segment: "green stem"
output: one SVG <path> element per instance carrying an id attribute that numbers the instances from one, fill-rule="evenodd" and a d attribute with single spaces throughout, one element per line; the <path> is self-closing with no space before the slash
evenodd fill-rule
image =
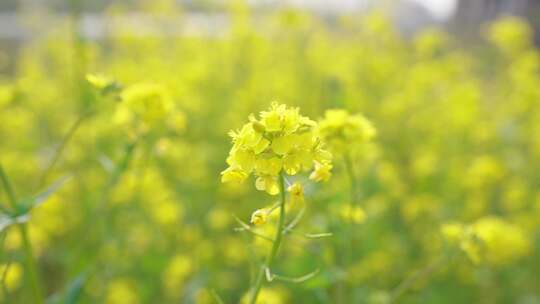
<path id="1" fill-rule="evenodd" d="M 408 277 L 403 281 L 391 292 L 390 297 L 391 303 L 395 302 L 397 299 L 412 287 L 414 283 L 418 282 L 420 279 L 425 278 L 429 276 L 447 262 L 452 256 L 442 255 L 437 259 L 429 264 L 424 268 L 420 270 Z"/>
<path id="2" fill-rule="evenodd" d="M 8 197 L 8 201 L 11 205 L 12 208 L 16 210 L 17 208 L 17 201 L 16 196 L 13 189 L 1 164 L 0 165 L 0 178 L 2 182 L 2 184 L 5 190 Z"/>
<path id="3" fill-rule="evenodd" d="M 265 274 L 266 268 L 272 269 L 271 268 L 274 260 L 277 254 L 282 240 L 283 234 L 283 230 L 285 222 L 285 202 L 286 200 L 285 185 L 283 173 L 280 173 L 279 177 L 280 195 L 280 214 L 277 228 L 275 237 L 270 253 L 267 257 L 265 264 L 262 265 L 255 283 L 252 293 L 251 297 L 250 304 L 255 304 L 263 283 L 263 281 Z"/>
<path id="4" fill-rule="evenodd" d="M 349 153 L 345 153 L 344 157 L 345 161 L 345 166 L 347 171 L 348 179 L 349 177 L 350 193 L 350 201 L 351 209 L 355 207 L 358 201 L 357 192 L 356 187 L 357 189 L 357 184 L 356 173 L 355 175 L 352 159 Z"/>
<path id="5" fill-rule="evenodd" d="M 86 118 L 90 116 L 90 113 L 86 113 L 79 116 L 77 120 L 72 124 L 68 131 L 65 135 L 57 148 L 51 161 L 43 172 L 41 176 L 38 181 L 36 189 L 43 187 L 46 182 L 49 175 L 59 159 L 67 145 L 77 130 L 81 125 Z"/>
<path id="6" fill-rule="evenodd" d="M 349 267 L 354 261 L 355 245 L 355 227 L 354 218 L 352 214 L 358 202 L 357 191 L 357 180 L 352 159 L 349 153 L 345 151 L 344 157 L 344 161 L 347 174 L 349 180 L 350 210 L 348 225 L 348 229 L 347 233 L 348 239 L 346 251 L 350 253 L 347 255 Z M 341 298 L 346 297 L 344 294 L 348 294 L 347 285 L 343 282 L 338 288 Z M 354 297 L 351 293 L 350 297 Z"/>
<path id="7" fill-rule="evenodd" d="M 31 244 L 29 237 L 26 223 L 22 223 L 18 225 L 21 236 L 23 243 L 23 249 L 25 253 L 25 260 L 28 273 L 33 293 L 34 303 L 39 304 L 44 303 L 43 296 L 38 274 L 37 266 L 33 257 L 33 252 Z M 13 209 L 17 210 L 17 199 L 15 193 L 3 168 L 0 163 L 0 177 L 3 186 L 7 194 L 10 203 Z"/>

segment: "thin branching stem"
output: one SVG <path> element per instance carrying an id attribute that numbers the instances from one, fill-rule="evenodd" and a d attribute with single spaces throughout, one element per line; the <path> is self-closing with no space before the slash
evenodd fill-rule
<path id="1" fill-rule="evenodd" d="M 411 288 L 414 284 L 420 280 L 429 276 L 447 262 L 450 257 L 446 255 L 442 255 L 437 259 L 433 261 L 424 268 L 414 273 L 401 282 L 391 293 L 390 296 L 391 302 L 395 302 L 398 298 Z"/>
<path id="2" fill-rule="evenodd" d="M 8 261 L 8 262 L 5 266 L 1 275 L 0 282 L 4 296 L 4 300 L 5 298 L 8 303 L 9 301 L 9 293 L 8 289 L 6 285 L 6 277 L 9 270 L 9 267 L 11 267 L 11 261 Z"/>
<path id="3" fill-rule="evenodd" d="M 303 207 L 297 215 L 283 230 L 283 234 L 286 234 L 292 231 L 298 224 L 302 218 L 305 212 L 305 207 Z"/>
<path id="4" fill-rule="evenodd" d="M 357 180 L 351 155 L 347 150 L 343 155 L 345 167 L 349 181 L 349 204 L 350 208 L 349 212 L 353 213 L 358 204 L 357 189 Z M 349 217 L 347 234 L 349 239 L 345 249 L 349 252 L 348 259 L 349 259 L 348 263 L 352 264 L 354 259 L 355 250 L 354 231 L 355 224 L 352 214 L 348 214 Z M 338 287 L 339 293 L 347 293 L 345 283 L 342 283 L 342 285 Z M 340 295 L 343 297 L 346 295 Z"/>
<path id="5" fill-rule="evenodd" d="M 13 209 L 16 210 L 17 208 L 17 201 L 15 193 L 4 170 L 2 165 L 0 163 L 0 178 L 5 191 L 8 198 L 8 201 Z"/>
<path id="6" fill-rule="evenodd" d="M 298 277 L 289 277 L 271 273 L 270 269 L 266 267 L 265 272 L 265 274 L 268 281 L 270 282 L 274 280 L 277 280 L 290 283 L 298 283 L 296 284 L 302 283 L 316 276 L 320 271 L 321 270 L 317 269 L 305 275 Z"/>
<path id="7" fill-rule="evenodd" d="M 49 175 L 52 171 L 54 167 L 59 160 L 65 148 L 85 119 L 89 117 L 92 113 L 85 113 L 80 115 L 77 119 L 71 126 L 56 149 L 52 159 L 46 167 L 38 181 L 36 189 L 43 187 L 46 182 Z"/>
<path id="8" fill-rule="evenodd" d="M 354 169 L 354 165 L 352 159 L 352 158 L 348 152 L 347 151 L 344 155 L 345 165 L 347 172 L 348 177 L 349 179 L 350 195 L 350 199 L 351 209 L 353 209 L 358 203 L 357 181 L 356 175 Z"/>
<path id="9" fill-rule="evenodd" d="M 214 299 L 218 304 L 225 304 L 225 303 L 221 297 L 219 295 L 214 289 L 211 289 L 210 292 Z"/>
<path id="10" fill-rule="evenodd" d="M 32 294 L 34 299 L 34 303 L 39 304 L 44 303 L 43 296 L 36 263 L 33 256 L 33 252 L 31 244 L 29 237 L 26 223 L 20 223 L 18 226 L 20 232 L 23 245 L 23 249 L 25 254 L 25 260 L 30 282 L 32 290 Z M 18 207 L 16 195 L 6 174 L 1 164 L 0 165 L 0 178 L 3 186 L 7 194 L 9 202 L 14 210 L 17 210 Z"/>
<path id="11" fill-rule="evenodd" d="M 283 231 L 285 223 L 285 214 L 286 216 L 285 207 L 286 196 L 285 189 L 285 182 L 284 177 L 282 172 L 279 176 L 280 196 L 280 213 L 278 222 L 278 226 L 276 232 L 274 241 L 270 252 L 268 256 L 264 265 L 262 265 L 257 278 L 251 294 L 250 304 L 255 304 L 257 300 L 258 295 L 261 289 L 265 275 L 266 269 L 271 269 L 274 260 L 276 256 L 280 246 L 283 236 Z"/>
<path id="12" fill-rule="evenodd" d="M 233 230 L 238 231 L 246 231 L 256 236 L 273 243 L 274 240 L 271 238 L 259 233 L 255 231 L 247 224 L 234 215 L 233 216 L 235 219 L 242 227 L 238 227 Z"/>

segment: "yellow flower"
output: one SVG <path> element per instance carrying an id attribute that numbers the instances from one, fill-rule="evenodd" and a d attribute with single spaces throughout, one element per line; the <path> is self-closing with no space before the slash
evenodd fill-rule
<path id="1" fill-rule="evenodd" d="M 332 151 L 341 153 L 347 150 L 353 149 L 370 141 L 376 136 L 376 131 L 371 122 L 362 115 L 361 114 L 351 115 L 345 110 L 337 109 L 332 109 L 325 112 L 325 117 L 319 123 L 319 131 L 322 137 L 328 144 Z"/>
<path id="2" fill-rule="evenodd" d="M 529 254 L 531 249 L 531 241 L 528 235 L 519 227 L 500 218 L 492 216 L 487 216 L 480 219 L 470 225 L 465 225 L 457 223 L 446 224 L 442 226 L 441 231 L 447 240 L 454 244 L 457 244 L 462 251 L 475 263 L 485 262 L 494 265 L 503 265 L 514 261 Z"/>
<path id="3" fill-rule="evenodd" d="M 453 243 L 457 243 L 462 238 L 464 231 L 464 227 L 462 224 L 458 223 L 445 223 L 447 224 L 443 224 L 441 228 L 441 232 L 445 238 L 446 239 L 450 242 Z"/>
<path id="4" fill-rule="evenodd" d="M 273 110 L 275 111 L 263 112 L 261 113 L 261 117 L 262 123 L 265 127 L 266 132 L 277 132 L 281 130 L 281 119 L 280 114 L 277 110 Z M 280 107 L 283 106 L 282 104 Z"/>
<path id="5" fill-rule="evenodd" d="M 105 303 L 110 304 L 135 304 L 140 302 L 139 296 L 136 290 L 138 290 L 130 280 L 121 278 L 114 280 L 109 284 Z"/>
<path id="6" fill-rule="evenodd" d="M 8 85 L 0 85 L 0 107 L 2 107 L 9 104 L 14 98 L 15 96 L 15 91 L 13 87 Z"/>
<path id="7" fill-rule="evenodd" d="M 162 274 L 162 283 L 168 295 L 175 296 L 179 296 L 184 285 L 185 281 L 194 270 L 194 262 L 189 256 L 178 254 L 172 257 Z"/>
<path id="8" fill-rule="evenodd" d="M 259 209 L 252 213 L 250 221 L 253 224 L 257 226 L 264 224 L 267 222 L 268 214 L 269 213 L 268 210 L 264 209 Z"/>
<path id="9" fill-rule="evenodd" d="M 221 181 L 225 183 L 226 182 L 241 183 L 247 178 L 248 174 L 240 169 L 236 169 L 232 167 L 230 167 L 225 170 L 221 172 L 222 178 L 221 176 Z"/>
<path id="10" fill-rule="evenodd" d="M 249 115 L 249 121 L 238 130 L 229 132 L 232 139 L 233 145 L 226 160 L 229 167 L 222 172 L 222 182 L 241 182 L 253 172 L 256 177 L 255 185 L 258 190 L 265 191 L 272 195 L 276 195 L 280 192 L 278 180 L 278 176 L 283 172 L 290 175 L 296 175 L 302 170 L 310 170 L 315 163 L 315 171 L 312 175 L 316 181 L 327 180 L 330 176 L 332 155 L 324 149 L 323 140 L 316 131 L 317 123 L 301 115 L 298 108 L 289 108 L 285 105 L 273 103 L 268 111 L 261 112 L 259 121 L 253 114 Z"/>
<path id="11" fill-rule="evenodd" d="M 500 218 L 489 216 L 480 219 L 473 224 L 473 229 L 477 237 L 481 240 L 484 247 L 484 257 L 487 262 L 494 264 L 506 264 L 525 256 L 529 254 L 531 249 L 531 242 L 529 238 L 521 228 Z"/>
<path id="12" fill-rule="evenodd" d="M 151 125 L 158 122 L 166 121 L 169 116 L 174 114 L 173 110 L 174 106 L 173 102 L 166 88 L 158 84 L 150 83 L 139 83 L 130 86 L 123 90 L 121 94 L 122 101 L 118 106 L 116 119 L 120 123 L 128 123 L 139 120 L 146 124 Z"/>
<path id="13" fill-rule="evenodd" d="M 23 272 L 23 268 L 20 264 L 15 262 L 15 263 L 6 264 L 0 265 L 0 272 L 3 276 L 5 272 L 4 284 L 8 291 L 13 291 L 17 289 L 21 284 L 21 280 Z M 7 269 L 5 268 L 8 267 Z"/>
<path id="14" fill-rule="evenodd" d="M 522 51 L 532 45 L 533 32 L 530 26 L 524 21 L 515 17 L 505 17 L 492 24 L 489 29 L 488 34 L 488 39 L 499 48 L 509 54 L 516 54 Z"/>
<path id="15" fill-rule="evenodd" d="M 300 183 L 296 182 L 287 188 L 287 190 L 291 196 L 291 203 L 302 203 L 304 200 L 304 189 L 302 185 Z"/>
<path id="16" fill-rule="evenodd" d="M 287 303 L 286 294 L 280 290 L 275 288 L 262 288 L 255 304 L 282 304 Z M 240 302 L 242 304 L 249 303 L 249 299 L 250 293 L 243 296 Z"/>
<path id="17" fill-rule="evenodd" d="M 265 191 L 269 194 L 272 195 L 276 195 L 280 193 L 280 191 L 278 181 L 276 176 L 272 176 L 269 175 L 265 176 L 261 176 L 256 179 L 256 189 L 261 191 Z"/>
<path id="18" fill-rule="evenodd" d="M 315 165 L 315 169 L 311 174 L 309 178 L 317 182 L 324 181 L 326 181 L 331 177 L 332 173 L 331 174 L 332 165 L 330 164 L 318 163 L 318 161 Z"/>
<path id="19" fill-rule="evenodd" d="M 357 206 L 353 207 L 352 208 L 350 204 L 347 204 L 347 205 L 341 208 L 340 213 L 341 217 L 345 220 L 353 222 L 357 224 L 360 224 L 366 221 L 367 216 L 365 212 L 361 207 L 357 207 Z"/>
<path id="20" fill-rule="evenodd" d="M 113 83 L 113 81 L 103 75 L 90 73 L 85 75 L 87 76 L 85 77 L 89 84 L 96 88 L 96 89 L 101 90 Z"/>

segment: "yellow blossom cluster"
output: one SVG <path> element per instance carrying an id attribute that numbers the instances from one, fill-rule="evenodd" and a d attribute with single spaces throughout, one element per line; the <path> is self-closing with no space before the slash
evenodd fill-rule
<path id="1" fill-rule="evenodd" d="M 328 145 L 334 153 L 340 153 L 370 141 L 375 137 L 376 131 L 371 122 L 361 114 L 351 115 L 348 111 L 339 109 L 326 110 L 324 118 L 319 123 L 320 136 L 326 141 Z"/>
<path id="2" fill-rule="evenodd" d="M 169 115 L 173 110 L 174 104 L 166 89 L 161 85 L 150 83 L 141 83 L 127 87 L 121 94 L 122 101 L 119 105 L 115 114 L 115 121 L 122 124 L 127 123 L 132 123 L 136 121 L 140 121 L 145 125 L 152 125 L 157 122 L 167 119 Z"/>
<path id="3" fill-rule="evenodd" d="M 484 262 L 493 265 L 501 265 L 510 263 L 523 257 L 528 255 L 531 249 L 531 243 L 529 237 L 520 227 L 508 222 L 504 219 L 492 216 L 488 216 L 479 219 L 470 225 L 466 225 L 458 223 L 449 223 L 442 226 L 441 230 L 446 239 L 452 243 L 457 244 L 462 251 L 475 263 L 479 263 Z"/>
<path id="4" fill-rule="evenodd" d="M 316 181 L 326 181 L 331 175 L 332 166 L 331 161 L 332 157 L 331 153 L 324 149 L 323 143 L 317 131 L 317 123 L 307 117 L 300 115 L 298 108 L 288 107 L 284 104 L 272 103 L 270 109 L 260 113 L 260 120 L 253 115 L 249 116 L 250 121 L 237 131 L 231 131 L 233 146 L 227 159 L 229 167 L 222 172 L 222 182 L 242 182 L 253 172 L 257 178 L 255 184 L 257 189 L 275 195 L 279 193 L 278 177 L 283 171 L 289 175 L 295 175 L 302 171 L 314 169 L 309 178 Z"/>

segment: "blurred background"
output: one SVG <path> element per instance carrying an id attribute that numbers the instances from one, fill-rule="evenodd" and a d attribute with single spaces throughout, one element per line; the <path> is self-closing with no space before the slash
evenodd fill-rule
<path id="1" fill-rule="evenodd" d="M 297 228 L 300 234 L 332 233 L 331 237 L 312 239 L 292 234 L 284 243 L 275 266 L 276 273 L 294 277 L 319 269 L 317 276 L 303 283 L 270 282 L 264 285 L 258 303 L 540 303 L 540 37 L 540 0 L 406 0 L 384 1 L 359 0 L 223 1 L 0 0 L 0 163 L 16 195 L 0 186 L 0 303 L 104 303 L 248 303 L 246 295 L 269 244 L 238 228 L 258 209 L 273 204 L 276 198 L 255 189 L 252 180 L 241 185 L 221 184 L 220 178 L 231 144 L 228 132 L 248 123 L 248 115 L 267 109 L 273 100 L 299 107 L 302 114 L 319 121 L 328 109 L 343 109 L 352 114 L 362 113 L 378 131 L 371 143 L 349 141 L 358 204 L 351 210 L 351 184 L 344 156 L 335 152 L 333 177 L 327 184 L 311 184 L 305 175 L 306 212 Z M 254 230 L 271 236 L 274 220 Z M 129 99 L 149 98 L 137 106 L 129 105 Z"/>
<path id="2" fill-rule="evenodd" d="M 182 25 L 161 32 L 156 26 L 166 26 L 167 21 L 141 8 L 136 1 L 76 1 L 48 0 L 42 1 L 20 0 L 4 0 L 0 5 L 0 42 L 2 49 L 14 59 L 17 57 L 19 48 L 29 39 L 35 39 L 67 18 L 76 18 L 77 27 L 82 37 L 92 40 L 103 40 L 110 35 L 115 35 L 115 28 L 124 26 L 129 27 L 143 35 L 172 35 L 193 34 L 208 35 L 220 30 L 229 23 L 227 16 L 228 1 L 175 1 L 175 6 L 182 7 L 182 15 L 185 20 Z M 340 15 L 353 13 L 360 16 L 375 10 L 384 11 L 400 33 L 408 36 L 430 27 L 439 27 L 463 39 L 474 41 L 477 37 L 482 24 L 501 16 L 508 15 L 519 16 L 527 20 L 535 30 L 535 42 L 539 41 L 538 27 L 540 26 L 540 4 L 535 1 L 525 0 L 514 0 L 510 1 L 496 0 L 465 1 L 455 0 L 387 0 L 383 1 L 361 0 L 343 0 L 333 1 L 313 0 L 265 1 L 246 1 L 252 10 L 262 14 L 289 8 L 305 10 L 318 16 L 330 26 Z M 115 5 L 125 6 L 127 13 L 111 19 L 103 16 L 107 9 Z M 13 73 L 17 60 L 5 60 L 0 67 L 2 73 Z M 32 21 L 30 27 L 27 21 L 27 15 L 43 14 L 40 19 Z"/>

